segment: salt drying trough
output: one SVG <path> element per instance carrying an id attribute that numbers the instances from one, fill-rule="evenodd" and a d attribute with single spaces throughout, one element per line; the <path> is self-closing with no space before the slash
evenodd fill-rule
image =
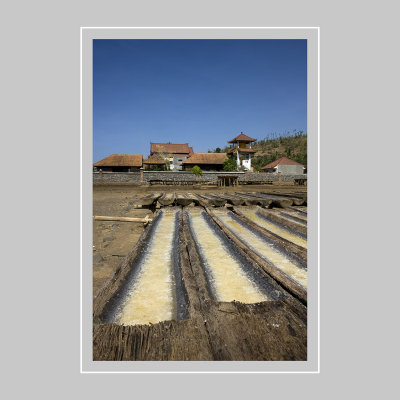
<path id="1" fill-rule="evenodd" d="M 116 323 L 128 325 L 155 323 L 164 320 L 169 320 L 174 318 L 173 272 L 172 263 L 173 236 L 175 221 L 175 213 L 161 213 L 158 227 L 149 244 L 149 250 L 138 271 L 138 275 L 132 285 L 123 303 L 115 320 Z"/>
<path id="2" fill-rule="evenodd" d="M 272 193 L 212 193 L 204 194 L 156 193 L 145 196 L 137 207 L 153 208 L 154 215 L 130 253 L 122 262 L 112 278 L 99 292 L 94 300 L 93 359 L 99 360 L 305 360 L 307 356 L 307 219 L 306 197 L 300 195 L 279 196 Z"/>

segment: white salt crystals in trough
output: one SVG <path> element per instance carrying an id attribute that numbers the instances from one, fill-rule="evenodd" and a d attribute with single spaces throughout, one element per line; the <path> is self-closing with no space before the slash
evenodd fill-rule
<path id="1" fill-rule="evenodd" d="M 275 224 L 266 220 L 266 219 L 261 217 L 257 215 L 257 211 L 253 209 L 245 210 L 241 209 L 242 214 L 246 217 L 253 221 L 258 225 L 283 238 L 304 248 L 307 248 L 307 241 L 299 236 L 292 233 L 285 229 L 281 228 Z"/>
<path id="2" fill-rule="evenodd" d="M 193 207 L 173 207 L 158 211 L 151 223 L 147 226 L 138 242 L 116 272 L 115 276 L 96 299 L 94 315 L 104 323 L 112 323 L 122 325 L 140 325 L 155 324 L 165 321 L 190 319 L 197 293 L 202 293 L 215 302 L 237 302 L 251 304 L 283 299 L 290 293 L 306 305 L 307 274 L 305 253 L 307 246 L 307 241 L 289 229 L 283 229 L 279 224 L 271 223 L 257 213 L 255 208 L 234 208 L 234 212 L 223 209 L 210 209 Z M 194 285 L 200 289 L 193 292 Z"/>
<path id="3" fill-rule="evenodd" d="M 215 233 L 206 221 L 200 211 L 191 210 L 188 211 L 192 233 L 205 263 L 209 280 L 217 301 L 231 302 L 235 300 L 244 303 L 255 303 L 269 300 L 267 295 L 263 293 L 245 272 L 238 261 Z"/>
<path id="4" fill-rule="evenodd" d="M 129 325 L 155 323 L 166 320 L 174 319 L 176 310 L 173 276 L 172 255 L 174 234 L 175 230 L 175 219 L 176 211 L 168 212 L 163 211 L 155 231 L 150 240 L 148 250 L 140 266 L 131 288 L 129 290 L 116 315 L 115 323 Z"/>
<path id="5" fill-rule="evenodd" d="M 252 250 L 271 263 L 277 268 L 296 281 L 305 288 L 307 287 L 307 271 L 294 263 L 270 244 L 263 240 L 256 234 L 231 217 L 226 211 L 214 211 L 216 217 L 234 234 L 245 244 Z"/>

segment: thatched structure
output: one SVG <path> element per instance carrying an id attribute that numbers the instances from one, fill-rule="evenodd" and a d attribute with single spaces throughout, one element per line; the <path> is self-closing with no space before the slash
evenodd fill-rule
<path id="1" fill-rule="evenodd" d="M 210 170 L 221 171 L 223 168 L 223 164 L 227 157 L 226 153 L 195 153 L 190 157 L 183 163 L 186 169 L 190 169 L 196 165 L 200 167 L 201 169 L 206 171 Z"/>
<path id="2" fill-rule="evenodd" d="M 156 154 L 158 153 L 162 153 L 169 157 L 178 157 L 180 156 L 185 157 L 190 157 L 193 153 L 193 148 L 189 147 L 189 143 L 180 144 L 168 142 L 169 143 L 154 143 L 150 142 L 150 155 Z"/>
<path id="3" fill-rule="evenodd" d="M 143 160 L 143 165 L 144 169 L 149 170 L 166 170 L 166 161 L 162 155 L 160 154 L 152 154 L 147 158 Z"/>
<path id="4" fill-rule="evenodd" d="M 143 159 L 142 154 L 112 154 L 107 157 L 93 164 L 97 169 L 101 169 L 102 171 L 123 172 L 129 172 L 138 171 L 142 167 Z"/>

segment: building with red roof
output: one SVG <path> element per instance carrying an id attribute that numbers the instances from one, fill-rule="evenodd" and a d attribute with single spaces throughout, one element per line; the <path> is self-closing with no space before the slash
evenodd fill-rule
<path id="1" fill-rule="evenodd" d="M 139 171 L 142 166 L 143 159 L 142 154 L 112 154 L 93 164 L 96 168 L 103 171 L 118 172 L 128 172 Z"/>
<path id="2" fill-rule="evenodd" d="M 233 156 L 236 156 L 237 167 L 240 168 L 241 166 L 246 170 L 252 171 L 253 169 L 251 165 L 251 159 L 252 155 L 257 151 L 251 148 L 251 143 L 257 140 L 250 137 L 241 132 L 238 136 L 227 142 L 233 144 L 233 147 L 227 153 Z"/>
<path id="3" fill-rule="evenodd" d="M 292 174 L 297 175 L 305 173 L 305 166 L 287 157 L 282 157 L 262 167 L 261 170 L 265 170 L 263 171 L 273 173 Z"/>
<path id="4" fill-rule="evenodd" d="M 154 157 L 163 158 L 168 163 L 171 170 L 182 170 L 182 166 L 184 161 L 188 158 L 194 154 L 193 149 L 188 143 L 180 144 L 168 142 L 169 143 L 154 143 L 150 142 L 150 156 L 146 159 L 148 164 L 151 164 L 148 161 L 154 160 Z"/>
<path id="5" fill-rule="evenodd" d="M 221 171 L 223 168 L 224 161 L 228 159 L 226 153 L 194 153 L 194 154 L 185 161 L 184 160 L 184 165 L 186 169 L 190 169 L 196 165 L 199 166 L 202 170 L 209 171 Z"/>

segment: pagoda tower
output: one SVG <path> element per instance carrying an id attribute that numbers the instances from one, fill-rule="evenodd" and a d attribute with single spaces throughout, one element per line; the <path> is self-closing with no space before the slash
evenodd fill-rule
<path id="1" fill-rule="evenodd" d="M 252 141 L 253 143 L 258 139 L 253 139 L 241 132 L 239 135 L 227 143 L 233 144 L 233 148 L 227 152 L 232 155 L 236 154 L 237 165 L 238 167 L 243 166 L 245 170 L 253 171 L 251 164 L 251 155 L 257 152 L 251 148 Z M 243 160 L 240 159 L 240 155 L 242 155 Z"/>

